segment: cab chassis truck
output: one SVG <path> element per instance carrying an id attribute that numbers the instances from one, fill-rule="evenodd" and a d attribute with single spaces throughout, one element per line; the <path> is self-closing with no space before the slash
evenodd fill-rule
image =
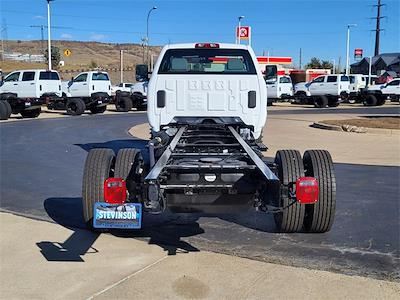
<path id="1" fill-rule="evenodd" d="M 336 185 L 333 164 L 330 154 L 324 150 L 307 150 L 303 156 L 296 150 L 278 150 L 273 161 L 268 161 L 262 154 L 267 148 L 261 141 L 261 131 L 266 119 L 266 87 L 261 72 L 257 71 L 255 54 L 249 46 L 241 45 L 206 43 L 168 45 L 163 48 L 149 84 L 148 115 L 151 128 L 151 138 L 146 149 L 149 159 L 145 161 L 141 150 L 132 148 L 120 149 L 116 156 L 111 149 L 90 149 L 85 165 L 83 179 L 83 208 L 84 218 L 91 230 L 118 229 L 137 229 L 141 227 L 144 212 L 158 214 L 167 209 L 175 213 L 235 213 L 245 211 L 252 207 L 266 213 L 273 213 L 278 232 L 325 232 L 330 230 L 335 215 Z M 214 83 L 220 97 L 225 93 L 241 94 L 237 101 L 245 105 L 233 112 L 239 116 L 228 116 L 233 113 L 228 109 L 222 110 L 219 102 L 212 104 L 213 89 L 208 82 Z M 167 111 L 172 101 L 190 101 L 196 95 L 196 103 L 206 98 L 208 105 L 199 105 L 197 110 Z M 214 56 L 220 58 L 226 56 L 228 60 L 224 66 L 213 66 Z M 218 80 L 227 79 L 229 91 L 218 85 Z M 177 97 L 179 84 L 184 87 L 185 96 Z M 261 116 L 255 123 L 252 118 L 257 110 Z M 220 109 L 215 113 L 212 108 L 214 104 Z M 193 66 L 200 61 L 204 66 Z M 194 85 L 194 80 L 205 81 Z M 191 73 L 192 68 L 201 74 Z"/>

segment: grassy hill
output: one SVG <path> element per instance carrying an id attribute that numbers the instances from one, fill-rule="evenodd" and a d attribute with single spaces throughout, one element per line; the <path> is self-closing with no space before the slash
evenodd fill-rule
<path id="1" fill-rule="evenodd" d="M 135 65 L 143 62 L 143 49 L 141 45 L 135 44 L 118 44 L 94 42 L 74 41 L 70 41 L 54 40 L 51 44 L 60 48 L 61 56 L 61 60 L 65 60 L 65 66 L 58 68 L 63 79 L 65 80 L 77 74 L 80 70 L 89 69 L 96 65 L 100 68 L 105 69 L 120 69 L 120 49 L 124 50 L 124 81 L 134 81 L 134 70 L 125 70 L 129 68 L 134 69 Z M 41 45 L 41 40 L 27 41 L 16 41 L 12 40 L 6 42 L 5 46 L 8 52 L 16 52 L 24 54 L 42 54 Z M 0 68 L 5 72 L 9 72 L 16 69 L 37 68 L 46 68 L 46 64 L 11 61 L 7 60 L 0 63 Z M 113 84 L 118 83 L 120 78 L 120 71 L 109 71 L 110 76 Z M 162 47 L 155 46 L 150 48 L 149 53 L 157 56 Z M 65 49 L 71 50 L 72 55 L 68 57 L 64 57 L 63 53 Z M 43 47 L 47 48 L 47 42 L 45 42 Z"/>

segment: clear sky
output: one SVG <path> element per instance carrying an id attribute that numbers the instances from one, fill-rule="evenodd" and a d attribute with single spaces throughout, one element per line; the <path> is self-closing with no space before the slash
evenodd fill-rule
<path id="1" fill-rule="evenodd" d="M 376 8 L 372 7 L 378 0 L 265 0 L 261 1 L 215 0 L 178 1 L 162 0 L 56 0 L 51 3 L 52 25 L 65 28 L 53 28 L 52 38 L 57 39 L 124 43 L 129 42 L 140 43 L 141 37 L 145 36 L 147 12 L 154 4 L 159 8 L 152 12 L 150 19 L 150 44 L 155 45 L 163 45 L 168 43 L 205 41 L 234 42 L 234 28 L 240 15 L 246 16 L 241 24 L 252 26 L 252 45 L 258 55 L 268 52 L 276 56 L 292 56 L 296 65 L 298 63 L 299 49 L 303 51 L 303 63 L 308 61 L 313 56 L 328 60 L 341 58 L 343 64 L 345 59 L 346 27 L 347 23 L 355 23 L 359 25 L 351 30 L 351 54 L 355 48 L 363 48 L 365 56 L 373 55 L 375 35 L 371 30 L 375 29 L 375 20 L 369 18 L 376 16 Z M 2 25 L 7 25 L 8 39 L 21 40 L 40 39 L 40 29 L 29 26 L 46 24 L 47 8 L 45 0 L 1 0 L 0 12 Z M 400 0 L 381 0 L 387 5 L 382 8 L 382 15 L 387 17 L 382 21 L 381 52 L 400 52 Z"/>

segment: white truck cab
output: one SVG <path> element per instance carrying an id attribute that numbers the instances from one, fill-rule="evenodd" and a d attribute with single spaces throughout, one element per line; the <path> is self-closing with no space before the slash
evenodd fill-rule
<path id="1" fill-rule="evenodd" d="M 125 92 L 129 92 L 131 91 L 131 87 L 135 84 L 133 83 L 120 83 L 116 86 L 111 86 L 111 92 L 113 95 L 117 93 L 117 92 L 121 92 L 121 91 Z"/>
<path id="2" fill-rule="evenodd" d="M 258 138 L 266 121 L 267 91 L 265 81 L 261 72 L 257 66 L 257 59 L 251 47 L 246 45 L 206 43 L 168 45 L 163 48 L 156 63 L 149 83 L 147 111 L 149 122 L 153 131 L 157 132 L 172 123 L 197 121 L 212 118 L 217 119 L 223 122 L 228 119 L 253 127 L 253 137 Z"/>
<path id="3" fill-rule="evenodd" d="M 45 94 L 54 94 L 61 97 L 61 83 L 60 78 L 58 72 L 54 71 L 40 70 L 18 70 L 13 72 L 12 72 L 5 77 L 3 83 L 0 87 L 0 94 L 7 93 L 12 93 L 16 94 L 18 98 L 41 98 Z"/>
<path id="4" fill-rule="evenodd" d="M 7 75 L 1 83 L 0 88 L 0 97 L 1 101 L 6 101 L 1 103 L 2 110 L 1 115 L 1 119 L 6 119 L 12 114 L 10 113 L 16 114 L 20 113 L 23 117 L 31 118 L 39 116 L 41 109 L 41 105 L 49 101 L 49 99 L 61 97 L 62 93 L 61 88 L 61 83 L 59 75 L 56 71 L 50 71 L 42 69 L 31 70 L 16 70 Z M 3 112 L 5 108 L 7 112 Z"/>
<path id="5" fill-rule="evenodd" d="M 288 99 L 292 98 L 293 94 L 293 85 L 290 76 L 285 76 L 287 75 L 281 76 L 280 75 L 276 77 L 278 78 L 270 79 L 266 80 L 267 90 L 267 94 L 268 104 L 269 104 L 276 101 Z"/>
<path id="6" fill-rule="evenodd" d="M 339 74 L 333 74 L 329 75 L 318 76 L 309 83 L 308 89 L 312 97 L 313 96 L 325 95 L 334 96 L 339 96 L 343 97 L 345 94 L 349 95 L 350 89 L 349 91 L 350 80 L 348 76 Z"/>
<path id="7" fill-rule="evenodd" d="M 81 73 L 68 82 L 63 82 L 62 85 L 63 97 L 50 102 L 47 106 L 49 109 L 60 110 L 66 110 L 69 115 L 81 115 L 85 110 L 89 110 L 94 114 L 105 112 L 107 105 L 111 99 L 111 83 L 107 72 L 99 71 L 90 71 Z"/>
<path id="8" fill-rule="evenodd" d="M 319 76 L 315 78 L 311 81 L 306 83 L 299 83 L 295 85 L 295 98 L 294 102 L 299 102 L 305 104 L 314 104 L 315 107 L 322 108 L 327 106 L 331 107 L 335 107 L 339 105 L 340 101 L 344 100 L 348 98 L 350 93 L 350 80 L 348 76 L 340 74 L 332 74 L 326 75 Z"/>
<path id="9" fill-rule="evenodd" d="M 97 71 L 90 71 L 88 72 L 83 72 L 79 74 L 70 81 L 68 85 L 68 89 L 69 95 L 67 96 L 74 97 L 90 97 L 96 93 L 105 93 L 109 96 L 111 96 L 111 83 L 107 72 Z"/>

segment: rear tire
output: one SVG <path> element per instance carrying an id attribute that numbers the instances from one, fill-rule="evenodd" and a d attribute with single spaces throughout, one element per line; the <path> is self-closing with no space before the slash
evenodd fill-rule
<path id="1" fill-rule="evenodd" d="M 340 103 L 338 100 L 337 101 L 333 101 L 328 103 L 328 106 L 331 107 L 338 107 Z"/>
<path id="2" fill-rule="evenodd" d="M 7 120 L 8 118 L 8 109 L 6 103 L 7 102 L 8 104 L 8 102 L 4 100 L 0 100 L 0 120 Z"/>
<path id="3" fill-rule="evenodd" d="M 26 110 L 20 111 L 20 115 L 21 114 L 23 118 L 35 118 L 39 116 L 41 112 L 41 108 L 36 108 L 38 109 Z"/>
<path id="4" fill-rule="evenodd" d="M 377 102 L 378 101 L 376 96 L 374 95 L 367 95 L 364 101 L 363 102 L 365 106 L 376 106 Z"/>
<path id="5" fill-rule="evenodd" d="M 85 162 L 83 179 L 82 190 L 82 197 L 83 213 L 84 219 L 88 227 L 93 230 L 93 210 L 95 202 L 104 202 L 104 181 L 108 178 L 113 176 L 113 170 L 115 159 L 114 152 L 110 149 L 91 149 L 89 152 Z"/>
<path id="6" fill-rule="evenodd" d="M 278 176 L 282 184 L 288 187 L 291 183 L 296 182 L 297 179 L 304 176 L 304 168 L 300 153 L 296 150 L 279 150 L 276 155 L 275 162 L 278 167 Z M 305 206 L 297 202 L 280 212 L 273 215 L 278 232 L 294 232 L 299 231 L 302 229 L 305 212 Z M 287 207 L 293 200 L 289 198 L 289 194 L 285 195 L 282 195 L 280 200 L 279 207 Z"/>
<path id="7" fill-rule="evenodd" d="M 377 97 L 377 101 L 376 105 L 379 106 L 381 106 L 385 104 L 386 103 L 386 99 L 384 95 L 379 96 L 381 97 Z"/>
<path id="8" fill-rule="evenodd" d="M 328 105 L 329 101 L 327 96 L 323 95 L 319 96 L 314 100 L 314 106 L 317 108 L 324 108 Z"/>
<path id="9" fill-rule="evenodd" d="M 91 107 L 90 110 L 92 114 L 96 114 L 103 113 L 106 111 L 107 107 L 106 106 L 102 106 L 100 107 Z"/>
<path id="10" fill-rule="evenodd" d="M 118 112 L 127 112 L 131 110 L 133 106 L 132 101 L 130 98 L 126 97 L 119 97 L 118 100 L 115 105 Z"/>
<path id="11" fill-rule="evenodd" d="M 127 188 L 129 192 L 129 200 L 132 202 L 136 202 L 140 200 L 137 196 L 141 194 L 141 184 L 142 180 L 143 168 L 144 163 L 143 158 L 139 149 L 131 148 L 124 149 L 119 149 L 116 159 L 114 177 L 117 178 L 123 178 L 126 182 Z"/>
<path id="12" fill-rule="evenodd" d="M 81 115 L 85 110 L 86 106 L 83 100 L 79 98 L 74 98 L 76 99 L 68 99 L 66 105 L 67 114 L 76 116 L 77 115 Z"/>
<path id="13" fill-rule="evenodd" d="M 303 162 L 304 162 L 305 174 L 307 176 L 315 177 L 317 179 L 319 187 L 319 198 L 317 204 L 307 204 L 305 208 L 304 226 L 306 231 L 316 233 L 322 233 L 330 230 L 334 219 L 336 204 L 336 181 L 332 159 L 328 151 L 322 150 L 309 150 L 304 153 Z"/>

